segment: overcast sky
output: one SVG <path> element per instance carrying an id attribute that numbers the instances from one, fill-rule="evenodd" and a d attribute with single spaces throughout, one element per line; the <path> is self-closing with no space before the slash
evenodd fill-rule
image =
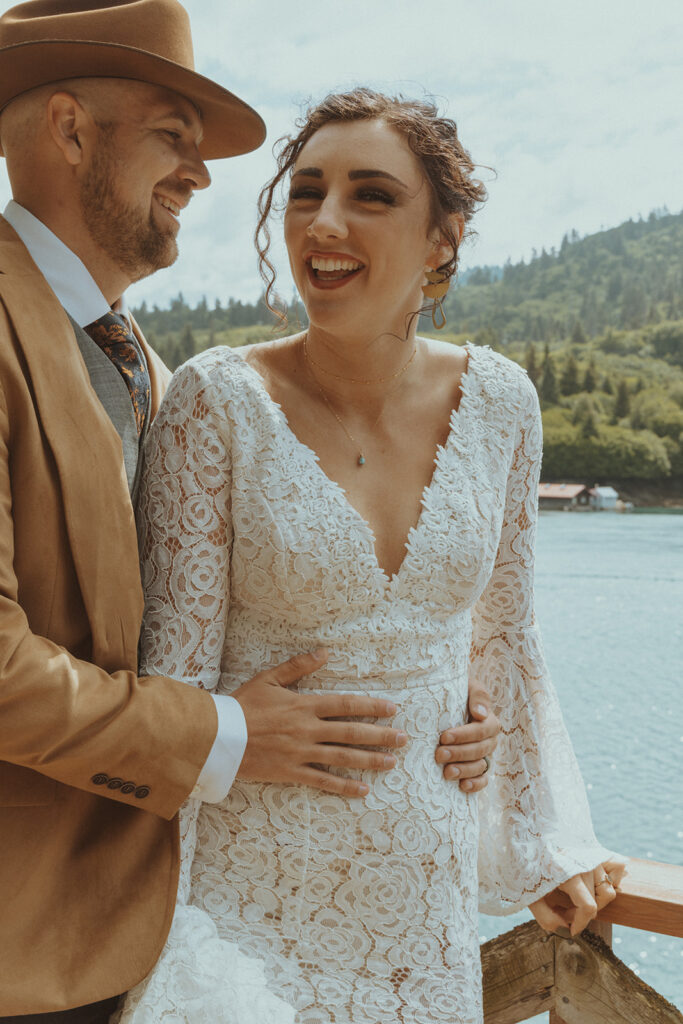
<path id="1" fill-rule="evenodd" d="M 197 69 L 238 94 L 258 109 L 268 125 L 268 139 L 258 152 L 234 159 L 210 162 L 214 185 L 196 197 L 182 217 L 181 255 L 176 265 L 133 287 L 128 298 L 164 305 L 181 290 L 189 301 L 234 297 L 253 301 L 261 291 L 252 241 L 257 193 L 273 169 L 272 143 L 290 128 L 306 100 L 360 83 L 413 96 L 434 93 L 443 112 L 457 121 L 461 138 L 476 163 L 495 168 L 496 176 L 482 168 L 491 198 L 473 223 L 479 236 L 462 251 L 462 265 L 497 264 L 530 256 L 532 248 L 558 246 L 565 231 L 593 232 L 666 205 L 672 213 L 682 209 L 681 130 L 683 7 L 679 0 L 445 0 L 436 3 L 413 0 L 251 0 L 247 3 L 184 0 L 192 22 Z M 284 256 L 278 259 L 282 293 L 291 293 Z M 3 169 L 2 188 L 8 191 Z"/>

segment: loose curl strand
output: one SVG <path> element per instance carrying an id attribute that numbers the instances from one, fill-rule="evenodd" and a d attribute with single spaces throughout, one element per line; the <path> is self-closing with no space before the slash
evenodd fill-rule
<path id="1" fill-rule="evenodd" d="M 299 133 L 284 136 L 275 143 L 276 173 L 260 192 L 255 243 L 259 259 L 259 272 L 266 287 L 265 304 L 284 323 L 287 317 L 274 303 L 275 268 L 269 257 L 271 238 L 269 221 L 272 210 L 281 211 L 275 200 L 276 192 L 295 164 L 303 147 L 318 130 L 327 124 L 380 119 L 403 136 L 420 163 L 430 187 L 431 227 L 439 230 L 452 255 L 439 269 L 447 277 L 452 277 L 457 271 L 459 241 L 450 219 L 453 214 L 461 215 L 466 226 L 488 195 L 483 182 L 474 177 L 475 165 L 458 138 L 456 122 L 439 116 L 436 104 L 429 99 L 417 100 L 383 94 L 367 88 L 358 88 L 344 93 L 333 93 L 306 111 L 294 124 Z"/>

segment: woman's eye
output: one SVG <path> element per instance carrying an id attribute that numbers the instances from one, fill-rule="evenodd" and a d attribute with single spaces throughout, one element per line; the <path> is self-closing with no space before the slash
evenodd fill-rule
<path id="1" fill-rule="evenodd" d="M 295 189 L 289 193 L 289 201 L 304 199 L 321 199 L 321 192 L 316 189 L 308 187 Z"/>
<path id="2" fill-rule="evenodd" d="M 362 189 L 357 194 L 357 198 L 364 202 L 378 202 L 393 206 L 395 200 L 394 196 L 382 190 L 376 189 Z"/>

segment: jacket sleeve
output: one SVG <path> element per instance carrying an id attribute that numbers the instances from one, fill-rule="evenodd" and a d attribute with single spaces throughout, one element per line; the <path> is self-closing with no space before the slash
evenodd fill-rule
<path id="1" fill-rule="evenodd" d="M 541 421 L 536 392 L 528 378 L 523 377 L 514 453 L 508 479 L 504 519 L 494 570 L 474 610 L 470 676 L 488 689 L 502 726 L 487 788 L 479 796 L 480 826 L 479 870 L 480 910 L 497 915 L 512 913 L 534 902 L 577 873 L 592 869 L 611 855 L 595 838 L 585 789 L 552 682 L 548 675 L 533 605 L 533 576 L 538 487 L 542 450 Z"/>
<path id="2" fill-rule="evenodd" d="M 19 585 L 14 569 L 14 540 L 11 461 L 11 431 L 4 393 L 0 386 L 0 760 L 8 763 L 0 767 L 0 802 L 17 804 L 43 802 L 36 797 L 33 772 L 82 790 L 141 808 L 171 819 L 193 788 L 216 734 L 216 710 L 210 695 L 170 678 L 142 677 L 131 671 L 117 671 L 110 674 L 91 663 L 76 658 L 50 639 L 33 633 L 19 599 Z"/>

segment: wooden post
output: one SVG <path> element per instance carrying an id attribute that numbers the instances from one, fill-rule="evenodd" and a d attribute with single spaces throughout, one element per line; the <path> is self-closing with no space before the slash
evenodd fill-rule
<path id="1" fill-rule="evenodd" d="M 484 989 L 484 1024 L 518 1024 L 539 1013 L 548 1012 L 551 1024 L 683 1024 L 683 1014 L 629 970 L 611 951 L 612 923 L 683 937 L 683 867 L 633 859 L 617 896 L 580 937 L 572 938 L 545 934 L 533 920 L 481 946 Z M 559 904 L 566 898 L 563 893 L 555 893 Z"/>
<path id="2" fill-rule="evenodd" d="M 607 946 L 612 947 L 612 923 L 596 919 L 589 923 L 588 930 L 598 936 Z M 568 1024 L 555 1009 L 551 1009 L 549 1013 L 549 1024 Z"/>
<path id="3" fill-rule="evenodd" d="M 616 957 L 608 945 L 597 935 L 588 931 L 574 938 L 546 935 L 535 922 L 530 922 L 482 945 L 482 965 L 484 981 L 484 1024 L 518 1024 L 541 1012 L 549 1012 L 551 1024 L 683 1024 L 683 1014 L 640 979 Z"/>
<path id="4" fill-rule="evenodd" d="M 482 945 L 481 952 L 484 983 L 484 1015 L 486 1024 L 518 1024 L 537 1014 L 551 1010 L 554 1004 L 553 993 L 555 979 L 554 950 L 551 936 L 546 935 L 534 921 L 530 921 Z"/>
<path id="5" fill-rule="evenodd" d="M 602 940 L 589 932 L 571 940 L 555 939 L 555 1013 L 564 1024 L 682 1024 L 683 1016 L 678 1010 L 625 966 Z"/>

